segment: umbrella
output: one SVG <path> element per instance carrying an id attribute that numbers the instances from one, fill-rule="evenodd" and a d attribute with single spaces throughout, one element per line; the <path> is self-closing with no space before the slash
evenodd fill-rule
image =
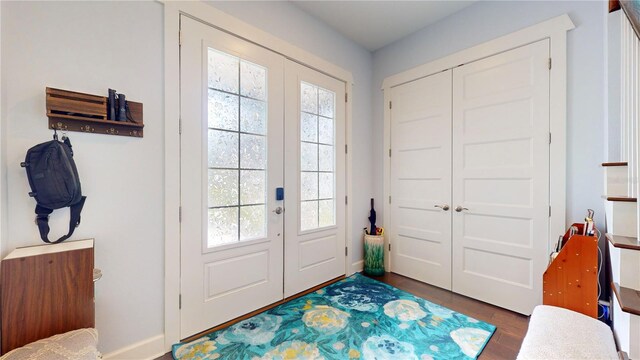
<path id="1" fill-rule="evenodd" d="M 375 235 L 377 234 L 376 223 L 376 212 L 374 209 L 374 200 L 375 199 L 371 198 L 371 206 L 370 215 L 367 220 L 369 220 L 371 225 L 370 230 L 370 235 Z"/>

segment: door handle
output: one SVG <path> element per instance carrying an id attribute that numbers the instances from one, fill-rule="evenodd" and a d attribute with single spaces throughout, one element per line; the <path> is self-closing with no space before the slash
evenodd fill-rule
<path id="1" fill-rule="evenodd" d="M 281 214 L 285 211 L 284 210 L 283 208 L 279 206 L 280 207 L 278 207 L 274 210 L 271 211 L 277 214 Z"/>
<path id="2" fill-rule="evenodd" d="M 440 208 L 445 211 L 448 211 L 450 209 L 449 205 L 445 204 L 443 205 L 433 205 L 435 206 L 433 207 Z"/>
<path id="3" fill-rule="evenodd" d="M 456 212 L 460 212 L 464 210 L 469 210 L 468 208 L 460 206 L 457 206 L 455 209 Z"/>

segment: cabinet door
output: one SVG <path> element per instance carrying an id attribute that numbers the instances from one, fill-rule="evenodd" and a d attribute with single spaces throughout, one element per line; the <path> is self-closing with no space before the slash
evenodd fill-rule
<path id="1" fill-rule="evenodd" d="M 453 291 L 524 314 L 529 314 L 542 300 L 542 276 L 547 263 L 549 214 L 549 39 L 540 41 L 453 69 Z"/>
<path id="2" fill-rule="evenodd" d="M 44 245 L 17 249 L 2 260 L 0 268 L 1 308 L 2 354 L 6 352 L 44 338 L 78 329 L 95 327 L 95 310 L 93 277 L 94 261 L 93 240 L 83 240 L 50 245 Z"/>
<path id="3" fill-rule="evenodd" d="M 391 131 L 391 145 L 392 149 L 391 164 L 391 223 L 389 229 L 389 236 L 392 244 L 391 259 L 391 271 L 446 289 L 451 289 L 451 210 L 449 209 L 451 197 L 451 70 L 447 71 L 392 88 Z"/>

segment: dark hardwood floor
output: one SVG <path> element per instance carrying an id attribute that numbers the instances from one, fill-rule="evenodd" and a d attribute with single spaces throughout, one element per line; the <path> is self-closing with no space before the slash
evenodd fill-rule
<path id="1" fill-rule="evenodd" d="M 529 317 L 522 315 L 445 290 L 411 279 L 392 273 L 387 273 L 383 276 L 374 278 L 437 304 L 495 325 L 497 329 L 479 358 L 481 360 L 504 359 L 515 359 L 527 330 Z M 171 354 L 169 353 L 155 360 L 167 360 L 172 359 Z"/>

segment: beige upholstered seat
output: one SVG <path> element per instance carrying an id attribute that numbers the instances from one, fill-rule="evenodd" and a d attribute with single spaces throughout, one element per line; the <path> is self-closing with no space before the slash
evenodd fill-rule
<path id="1" fill-rule="evenodd" d="M 519 360 L 580 360 L 584 359 L 617 360 L 618 356 L 612 332 L 606 324 L 595 319 L 573 311 L 553 306 L 540 305 L 535 308 L 531 316 L 528 330 L 517 358 Z"/>
<path id="2" fill-rule="evenodd" d="M 96 330 L 92 328 L 86 328 L 84 329 L 74 330 L 66 333 L 57 335 L 31 343 L 20 348 L 15 349 L 0 357 L 0 360 L 90 360 L 100 359 L 101 356 L 97 349 L 98 338 L 98 334 Z"/>

